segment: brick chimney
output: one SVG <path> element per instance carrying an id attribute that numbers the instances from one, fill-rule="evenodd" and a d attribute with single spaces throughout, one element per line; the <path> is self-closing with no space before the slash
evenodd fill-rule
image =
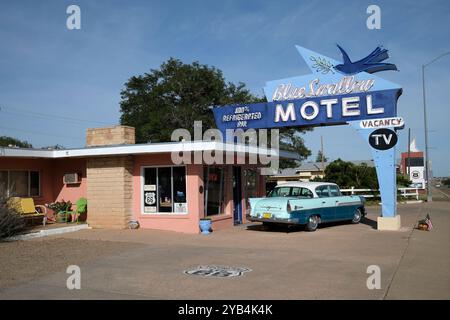
<path id="1" fill-rule="evenodd" d="M 128 126 L 116 125 L 118 126 L 99 128 L 91 128 L 87 129 L 86 140 L 86 146 L 89 147 L 112 145 L 135 144 L 135 128 Z"/>
<path id="2" fill-rule="evenodd" d="M 104 157 L 88 157 L 86 161 L 87 182 L 88 214 L 88 220 L 89 225 L 95 228 L 126 228 L 128 222 L 132 216 L 133 184 L 133 176 L 134 160 L 132 156 L 124 155 L 115 155 Z M 127 126 L 116 126 L 112 127 L 87 129 L 86 143 L 88 147 L 114 145 L 135 144 L 135 128 Z"/>

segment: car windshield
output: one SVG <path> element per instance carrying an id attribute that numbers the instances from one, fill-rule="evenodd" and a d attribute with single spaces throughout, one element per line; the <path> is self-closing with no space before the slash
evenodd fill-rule
<path id="1" fill-rule="evenodd" d="M 307 188 L 301 187 L 276 187 L 269 193 L 268 197 L 288 197 L 307 198 L 313 198 L 313 194 L 312 191 Z"/>

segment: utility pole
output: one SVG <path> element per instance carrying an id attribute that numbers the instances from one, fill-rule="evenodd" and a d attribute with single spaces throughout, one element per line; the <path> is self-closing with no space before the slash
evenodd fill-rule
<path id="1" fill-rule="evenodd" d="M 410 178 L 410 152 L 411 138 L 410 133 L 411 135 L 411 130 L 412 129 L 408 128 L 408 146 L 407 161 L 406 166 L 407 164 L 407 174 L 409 180 Z"/>
<path id="2" fill-rule="evenodd" d="M 425 83 L 425 67 L 431 64 L 437 60 L 445 56 L 450 54 L 450 52 L 446 52 L 438 56 L 426 64 L 422 65 L 422 77 L 423 99 L 424 122 L 425 146 L 425 175 L 427 190 L 427 201 L 430 202 L 432 201 L 431 187 L 431 183 L 430 179 L 432 178 L 430 174 L 430 161 L 428 149 L 428 138 L 427 117 L 426 106 Z"/>
<path id="3" fill-rule="evenodd" d="M 429 166 L 430 159 L 429 161 L 428 142 L 428 136 L 427 119 L 426 104 L 425 83 L 425 65 L 422 65 L 422 78 L 423 96 L 423 100 L 424 122 L 424 126 L 425 148 L 425 178 L 426 182 L 427 198 L 427 202 L 431 202 L 432 200 L 431 189 L 430 187 Z"/>
<path id="4" fill-rule="evenodd" d="M 324 177 L 325 175 L 324 161 L 324 157 L 323 142 L 323 137 L 321 134 L 321 155 L 322 171 Z"/>

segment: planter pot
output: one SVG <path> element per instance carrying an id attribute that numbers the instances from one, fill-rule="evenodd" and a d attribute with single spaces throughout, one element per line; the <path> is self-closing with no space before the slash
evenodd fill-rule
<path id="1" fill-rule="evenodd" d="M 202 234 L 209 234 L 211 229 L 211 220 L 200 220 L 199 223 L 200 229 Z"/>
<path id="2" fill-rule="evenodd" d="M 138 229 L 140 226 L 139 221 L 135 220 L 130 220 L 128 223 L 129 228 L 132 229 Z"/>
<path id="3" fill-rule="evenodd" d="M 67 218 L 65 213 L 63 212 L 59 212 L 56 216 L 56 222 L 59 223 L 63 223 L 67 222 Z"/>

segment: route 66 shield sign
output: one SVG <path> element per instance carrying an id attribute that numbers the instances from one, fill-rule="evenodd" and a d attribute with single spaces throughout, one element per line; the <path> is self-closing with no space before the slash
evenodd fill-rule
<path id="1" fill-rule="evenodd" d="M 246 272 L 252 271 L 251 269 L 243 267 L 216 266 L 214 265 L 203 265 L 185 270 L 184 274 L 195 276 L 208 277 L 227 278 L 241 276 Z"/>
<path id="2" fill-rule="evenodd" d="M 144 197 L 145 204 L 150 205 L 150 206 L 155 204 L 156 202 L 156 197 L 155 192 L 145 192 Z"/>

